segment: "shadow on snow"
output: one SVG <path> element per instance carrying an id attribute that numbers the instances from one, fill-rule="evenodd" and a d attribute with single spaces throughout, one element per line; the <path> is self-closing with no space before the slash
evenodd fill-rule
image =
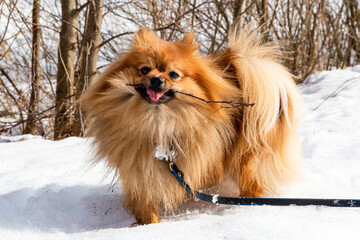
<path id="1" fill-rule="evenodd" d="M 34 228 L 42 231 L 59 230 L 68 233 L 80 232 L 112 228 L 121 228 L 130 226 L 135 220 L 122 208 L 122 198 L 119 192 L 115 192 L 107 187 L 80 186 L 62 187 L 55 185 L 48 185 L 38 189 L 34 189 L 26 188 L 8 193 L 0 196 L 0 228 L 19 229 Z"/>
<path id="2" fill-rule="evenodd" d="M 130 227 L 135 220 L 122 206 L 122 196 L 118 185 L 112 190 L 105 185 L 96 187 L 92 186 L 74 186 L 64 187 L 56 185 L 48 185 L 38 189 L 26 188 L 14 191 L 0 196 L 0 228 L 17 229 L 25 229 L 32 228 L 47 232 L 54 230 L 70 233 L 82 232 L 113 228 L 123 228 Z M 178 209 L 174 211 L 175 215 L 162 212 L 162 217 L 164 222 L 169 222 L 190 219 L 199 214 L 221 215 L 225 209 L 231 208 L 228 206 L 218 206 L 204 202 L 188 198 L 184 202 Z"/>

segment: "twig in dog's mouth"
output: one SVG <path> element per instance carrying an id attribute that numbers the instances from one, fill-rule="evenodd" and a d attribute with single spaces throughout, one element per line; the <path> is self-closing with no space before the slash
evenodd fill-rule
<path id="1" fill-rule="evenodd" d="M 141 87 L 145 87 L 144 84 L 134 84 L 126 83 L 126 86 Z"/>
<path id="2" fill-rule="evenodd" d="M 221 100 L 219 101 L 207 100 L 194 95 L 193 94 L 180 91 L 176 90 L 172 90 L 175 92 L 173 93 L 177 93 L 185 95 L 197 99 L 206 103 L 214 103 L 223 104 L 227 104 L 234 108 L 242 106 L 247 107 L 251 107 L 255 105 L 255 103 L 247 103 L 232 101 L 234 100 L 228 101 Z M 127 83 L 126 86 L 141 87 L 146 87 L 142 84 L 133 84 Z"/>
<path id="3" fill-rule="evenodd" d="M 202 101 L 207 103 L 211 103 L 228 104 L 232 106 L 232 107 L 236 107 L 243 106 L 250 107 L 255 105 L 255 103 L 245 103 L 233 101 L 234 100 L 229 101 L 219 100 L 221 101 L 216 101 L 203 99 L 194 95 L 190 93 L 181 92 L 181 91 L 174 90 L 175 93 L 179 93 L 184 95 L 189 96 Z"/>

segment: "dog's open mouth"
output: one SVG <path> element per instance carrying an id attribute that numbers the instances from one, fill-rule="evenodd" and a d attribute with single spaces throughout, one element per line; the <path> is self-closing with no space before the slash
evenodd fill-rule
<path id="1" fill-rule="evenodd" d="M 169 101 L 175 97 L 175 92 L 171 89 L 165 92 L 160 92 L 152 90 L 148 88 L 142 87 L 136 87 L 135 89 L 140 95 L 143 98 L 147 101 L 152 104 L 160 104 L 165 103 Z"/>

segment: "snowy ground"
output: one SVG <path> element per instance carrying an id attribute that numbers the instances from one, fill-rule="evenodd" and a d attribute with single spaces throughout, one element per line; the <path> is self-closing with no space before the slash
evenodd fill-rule
<path id="1" fill-rule="evenodd" d="M 112 176 L 103 178 L 106 172 L 103 166 L 90 167 L 88 160 L 90 156 L 89 144 L 85 139 L 69 138 L 59 142 L 47 141 L 35 136 L 0 137 L 0 240 L 33 239 L 196 239 L 360 239 L 360 209 L 353 208 L 301 207 L 241 206 L 216 206 L 200 202 L 185 203 L 176 215 L 165 216 L 160 224 L 134 227 L 128 227 L 135 221 L 121 206 L 121 193 L 118 185 L 110 187 Z M 306 106 L 305 110 L 304 125 L 300 129 L 303 145 L 304 167 L 304 175 L 301 180 L 284 191 L 283 197 L 360 198 L 360 65 L 351 69 L 322 72 L 311 77 L 308 84 L 300 86 Z"/>

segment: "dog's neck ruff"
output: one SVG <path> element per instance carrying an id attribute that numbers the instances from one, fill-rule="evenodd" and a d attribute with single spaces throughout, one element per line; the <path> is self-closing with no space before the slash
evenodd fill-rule
<path id="1" fill-rule="evenodd" d="M 340 207 L 360 207 L 360 199 L 314 199 L 304 198 L 306 199 L 298 198 L 252 198 L 230 197 L 224 197 L 217 194 L 206 194 L 192 189 L 185 181 L 183 172 L 179 169 L 175 163 L 176 159 L 177 153 L 172 144 L 170 144 L 170 154 L 168 154 L 168 150 L 162 145 L 157 145 L 155 152 L 155 157 L 159 160 L 165 160 L 168 162 L 170 171 L 173 175 L 189 194 L 198 199 L 208 202 L 216 204 L 237 205 L 258 205 L 281 206 L 307 206 L 312 205 L 317 206 Z"/>

